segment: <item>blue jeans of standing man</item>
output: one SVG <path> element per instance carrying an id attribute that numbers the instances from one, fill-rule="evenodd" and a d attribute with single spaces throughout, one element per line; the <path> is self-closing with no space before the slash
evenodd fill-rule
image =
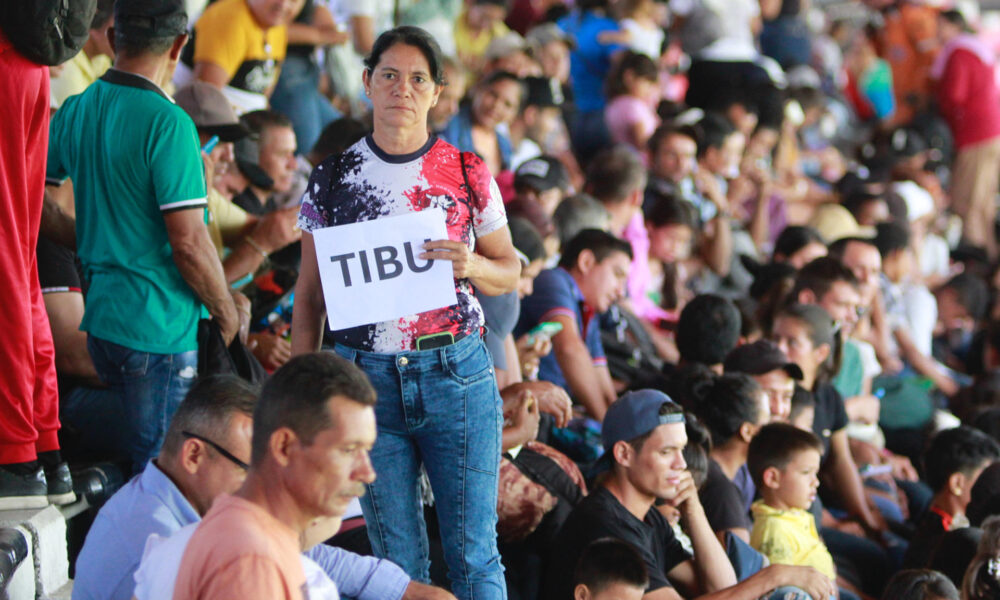
<path id="1" fill-rule="evenodd" d="M 128 429 L 122 435 L 128 458 L 132 460 L 134 472 L 140 472 L 149 460 L 157 455 L 171 419 L 192 385 L 197 374 L 197 350 L 173 354 L 155 354 L 132 349 L 92 336 L 88 336 L 88 350 L 98 374 L 121 401 L 121 419 Z"/>
<path id="2" fill-rule="evenodd" d="M 283 62 L 280 75 L 270 99 L 270 107 L 291 119 L 296 137 L 298 154 L 305 154 L 310 151 L 325 127 L 331 122 L 343 116 L 319 90 L 321 71 L 318 65 L 309 58 L 297 55 L 289 55 Z"/>
<path id="3" fill-rule="evenodd" d="M 374 554 L 397 562 L 414 580 L 429 582 L 428 542 L 419 489 L 420 465 L 424 465 L 433 491 L 452 591 L 461 600 L 501 600 L 506 598 L 505 582 L 496 541 L 498 476 L 501 448 L 502 410 L 491 359 L 480 335 L 469 335 L 454 344 L 437 349 L 389 354 L 370 353 L 336 345 L 335 352 L 364 369 L 377 393 L 376 416 L 379 435 L 370 456 L 377 478 L 369 487 L 361 502 Z"/>

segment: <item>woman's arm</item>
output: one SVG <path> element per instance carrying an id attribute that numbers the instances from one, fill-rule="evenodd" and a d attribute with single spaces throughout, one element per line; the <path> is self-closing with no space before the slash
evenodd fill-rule
<path id="1" fill-rule="evenodd" d="M 296 285 L 292 325 L 292 356 L 318 351 L 321 345 L 322 334 L 326 313 L 323 293 L 320 281 L 313 236 L 309 233 L 303 232 L 300 272 Z"/>
<path id="2" fill-rule="evenodd" d="M 419 258 L 426 260 L 452 260 L 455 279 L 467 278 L 482 293 L 489 296 L 497 296 L 513 291 L 517 284 L 520 273 L 520 262 L 516 255 L 512 242 L 509 229 L 505 227 L 476 239 L 476 251 L 470 251 L 466 243 L 458 241 L 442 240 L 427 242 L 423 247 L 425 251 Z"/>

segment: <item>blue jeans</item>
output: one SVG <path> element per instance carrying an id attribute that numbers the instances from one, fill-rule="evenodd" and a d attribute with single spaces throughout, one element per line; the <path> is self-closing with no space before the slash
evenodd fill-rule
<path id="1" fill-rule="evenodd" d="M 121 422 L 126 429 L 121 432 L 126 455 L 132 461 L 135 472 L 141 471 L 149 460 L 158 454 L 171 419 L 197 376 L 197 350 L 173 354 L 157 354 L 138 351 L 92 336 L 88 336 L 88 350 L 100 378 L 121 401 Z"/>
<path id="2" fill-rule="evenodd" d="M 360 351 L 337 344 L 336 353 L 355 362 L 367 374 L 379 397 L 375 409 L 379 435 L 370 456 L 377 475 L 361 502 L 374 554 L 399 564 L 415 581 L 429 582 L 428 542 L 419 489 L 420 466 L 423 462 L 434 494 L 444 552 L 453 593 L 462 600 L 501 600 L 507 598 L 503 570 L 496 541 L 498 478 L 501 451 L 502 407 L 490 356 L 479 335 L 470 335 L 451 345 L 430 350 L 383 354 Z"/>
<path id="3" fill-rule="evenodd" d="M 297 153 L 304 154 L 310 151 L 325 127 L 331 122 L 342 116 L 319 91 L 321 70 L 313 61 L 300 56 L 290 55 L 283 62 L 279 78 L 270 99 L 271 108 L 291 119 L 297 142 Z"/>

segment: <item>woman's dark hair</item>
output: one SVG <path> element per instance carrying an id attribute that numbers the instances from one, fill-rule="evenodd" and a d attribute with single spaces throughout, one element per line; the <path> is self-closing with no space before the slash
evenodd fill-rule
<path id="1" fill-rule="evenodd" d="M 752 377 L 744 373 L 727 373 L 715 379 L 705 396 L 694 411 L 711 434 L 711 438 L 713 446 L 721 446 L 738 434 L 744 423 L 756 425 L 761 418 L 760 386 Z"/>
<path id="2" fill-rule="evenodd" d="M 950 580 L 941 573 L 928 569 L 910 569 L 898 572 L 888 583 L 882 596 L 882 600 L 959 600 L 958 591 Z"/>
<path id="3" fill-rule="evenodd" d="M 381 58 L 382 54 L 392 47 L 398 44 L 403 44 L 415 47 L 423 54 L 428 63 L 431 78 L 436 85 L 445 85 L 442 53 L 438 43 L 427 31 L 415 26 L 400 26 L 382 33 L 376 40 L 369 55 L 364 60 L 364 66 L 370 78 Z"/>
<path id="4" fill-rule="evenodd" d="M 709 455 L 712 449 L 712 439 L 709 429 L 694 415 L 685 411 L 685 428 L 688 441 L 683 450 L 682 454 L 687 465 L 687 469 L 691 474 L 696 488 L 700 488 L 707 478 L 709 466 Z"/>
<path id="5" fill-rule="evenodd" d="M 778 256 L 788 259 L 800 250 L 813 243 L 825 244 L 824 240 L 814 228 L 806 226 L 799 226 L 793 225 L 785 228 L 779 235 L 774 244 L 773 256 L 776 260 Z"/>
<path id="6" fill-rule="evenodd" d="M 656 65 L 650 57 L 644 54 L 633 51 L 627 51 L 619 60 L 608 76 L 605 85 L 606 98 L 611 99 L 628 93 L 624 80 L 626 72 L 631 71 L 634 77 L 654 81 L 658 81 L 659 73 Z"/>

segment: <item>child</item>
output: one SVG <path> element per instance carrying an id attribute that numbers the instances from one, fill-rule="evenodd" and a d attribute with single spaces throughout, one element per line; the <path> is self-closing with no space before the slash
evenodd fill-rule
<path id="1" fill-rule="evenodd" d="M 819 438 L 815 434 L 784 423 L 773 423 L 762 428 L 750 443 L 747 462 L 753 480 L 763 499 L 751 505 L 754 520 L 750 543 L 773 563 L 814 567 L 834 581 L 836 574 L 832 557 L 818 534 L 813 515 L 807 510 L 815 499 L 819 481 L 817 476 L 822 448 Z"/>
<path id="2" fill-rule="evenodd" d="M 609 102 L 605 110 L 605 120 L 614 143 L 628 145 L 645 158 L 648 140 L 659 124 L 655 108 L 658 102 L 658 71 L 654 61 L 644 54 L 628 51 L 621 58 L 618 64 L 609 75 L 607 83 L 607 95 Z"/>
<path id="3" fill-rule="evenodd" d="M 602 538 L 590 543 L 584 551 L 576 568 L 574 576 L 574 600 L 641 600 L 648 584 L 648 576 L 644 562 L 635 549 L 629 543 L 613 538 Z"/>

